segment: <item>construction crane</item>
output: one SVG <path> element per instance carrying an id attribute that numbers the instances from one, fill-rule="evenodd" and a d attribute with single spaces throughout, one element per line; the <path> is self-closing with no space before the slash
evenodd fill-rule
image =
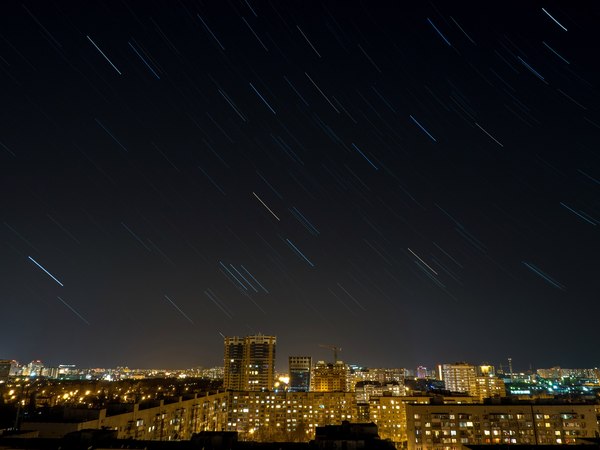
<path id="1" fill-rule="evenodd" d="M 331 345 L 319 344 L 319 347 L 328 349 L 333 351 L 334 361 L 334 365 L 338 360 L 338 352 L 342 352 L 342 348 L 337 346 Z"/>

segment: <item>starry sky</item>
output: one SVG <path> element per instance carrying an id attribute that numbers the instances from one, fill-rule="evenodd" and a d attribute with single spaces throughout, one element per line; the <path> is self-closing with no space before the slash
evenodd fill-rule
<path id="1" fill-rule="evenodd" d="M 237 1 L 78 1 L 3 1 L 0 17 L 0 212 L 0 358 L 41 359 L 49 365 L 73 363 L 83 367 L 206 367 L 223 363 L 223 335 L 273 334 L 278 337 L 277 366 L 283 369 L 290 354 L 332 359 L 320 344 L 340 345 L 345 362 L 382 367 L 411 367 L 463 360 L 504 364 L 510 355 L 517 370 L 548 366 L 587 367 L 598 366 L 596 326 L 599 309 L 600 141 L 598 34 L 599 11 L 587 3 L 539 2 Z"/>

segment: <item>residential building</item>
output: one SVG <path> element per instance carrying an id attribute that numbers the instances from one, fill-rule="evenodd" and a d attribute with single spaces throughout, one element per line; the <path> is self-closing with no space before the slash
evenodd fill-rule
<path id="1" fill-rule="evenodd" d="M 224 352 L 224 388 L 227 390 L 243 390 L 243 383 L 244 353 L 244 338 L 236 337 L 225 337 L 224 342 L 225 351 Z"/>
<path id="2" fill-rule="evenodd" d="M 354 391 L 357 383 L 364 382 L 376 382 L 381 384 L 385 384 L 391 382 L 397 382 L 403 390 L 406 371 L 404 368 L 365 368 L 361 367 L 360 370 L 350 370 L 347 383 L 349 391 Z"/>
<path id="3" fill-rule="evenodd" d="M 225 337 L 224 342 L 225 349 L 224 354 L 224 387 L 228 390 L 273 390 L 275 369 L 276 337 L 259 334 L 242 338 L 238 337 Z"/>
<path id="4" fill-rule="evenodd" d="M 22 423 L 21 430 L 29 431 L 37 430 L 41 438 L 59 438 L 70 432 L 88 429 L 99 429 L 116 430 L 118 439 L 157 440 L 189 440 L 193 433 L 205 431 L 234 431 L 239 433 L 239 439 L 263 442 L 284 441 L 307 442 L 315 438 L 316 427 L 328 425 L 339 425 L 345 420 L 356 422 L 356 409 L 352 393 L 281 392 L 253 391 L 246 390 L 221 392 L 204 396 L 195 395 L 190 398 L 179 398 L 163 401 L 114 405 L 109 409 L 64 408 L 62 417 L 50 416 L 38 416 Z"/>
<path id="5" fill-rule="evenodd" d="M 469 390 L 475 381 L 476 374 L 477 374 L 475 366 L 465 363 L 456 363 L 452 364 L 443 364 L 441 372 L 443 381 L 444 381 L 446 389 L 452 392 L 469 392 Z"/>
<path id="6" fill-rule="evenodd" d="M 341 361 L 336 361 L 336 364 L 326 363 L 323 361 L 318 361 L 313 370 L 312 385 L 312 390 L 315 392 L 344 392 L 348 391 L 348 368 L 346 364 Z"/>
<path id="7" fill-rule="evenodd" d="M 397 448 L 405 448 L 407 443 L 407 416 L 406 409 L 408 404 L 421 404 L 428 405 L 432 403 L 448 405 L 461 404 L 472 404 L 476 402 L 476 398 L 465 396 L 436 396 L 436 397 L 421 395 L 423 396 L 413 396 L 391 397 L 392 396 L 370 397 L 368 405 L 368 419 L 377 425 L 379 429 L 379 433 L 382 439 L 388 439 L 395 443 Z"/>
<path id="8" fill-rule="evenodd" d="M 506 390 L 504 381 L 500 378 L 492 376 L 479 376 L 474 378 L 469 388 L 469 395 L 477 398 L 482 403 L 485 398 L 491 398 L 506 397 Z"/>
<path id="9" fill-rule="evenodd" d="M 594 405 L 578 405 L 570 404 L 552 405 L 530 404 L 488 405 L 475 404 L 447 405 L 429 405 L 408 404 L 406 408 L 407 450 L 460 450 L 463 445 L 492 444 L 574 444 L 578 438 L 594 437 L 599 430 Z"/>
<path id="10" fill-rule="evenodd" d="M 291 392 L 308 392 L 310 389 L 311 381 L 312 359 L 310 356 L 289 356 L 289 385 L 288 390 Z"/>

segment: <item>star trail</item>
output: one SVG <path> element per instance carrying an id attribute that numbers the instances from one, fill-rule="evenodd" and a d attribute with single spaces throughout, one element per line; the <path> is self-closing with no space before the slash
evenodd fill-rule
<path id="1" fill-rule="evenodd" d="M 277 334 L 279 355 L 305 354 L 328 358 L 321 341 L 344 347 L 344 361 L 380 367 L 405 367 L 456 360 L 503 362 L 510 354 L 516 366 L 595 366 L 587 346 L 597 338 L 594 324 L 583 320 L 600 314 L 598 282 L 600 242 L 600 65 L 597 57 L 599 12 L 593 5 L 552 2 L 451 3 L 251 1 L 99 2 L 72 3 L 25 0 L 0 5 L 0 170 L 2 186 L 0 239 L 1 357 L 93 366 L 206 366 L 222 364 L 222 335 Z"/>

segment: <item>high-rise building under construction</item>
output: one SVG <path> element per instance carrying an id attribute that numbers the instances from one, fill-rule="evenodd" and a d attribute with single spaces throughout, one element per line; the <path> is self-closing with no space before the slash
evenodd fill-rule
<path id="1" fill-rule="evenodd" d="M 274 382 L 274 370 L 276 343 L 276 336 L 258 335 L 242 337 L 224 337 L 224 388 L 228 390 L 244 390 L 255 391 L 272 390 Z"/>

